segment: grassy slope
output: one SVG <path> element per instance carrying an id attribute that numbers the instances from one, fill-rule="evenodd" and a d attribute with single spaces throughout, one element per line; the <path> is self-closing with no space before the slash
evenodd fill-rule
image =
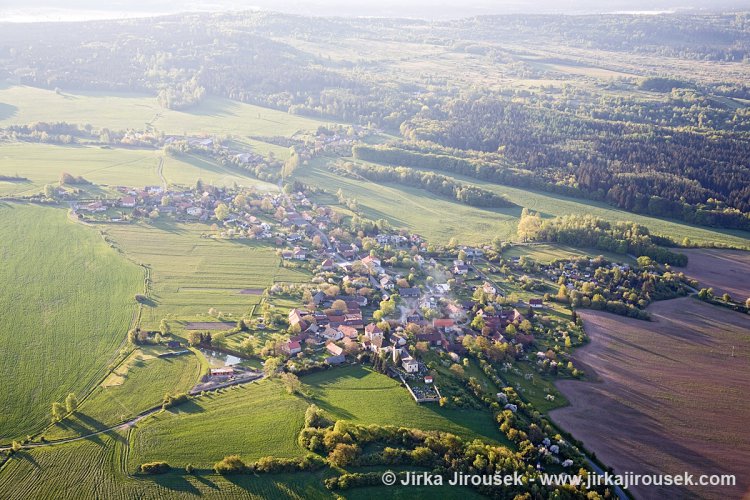
<path id="1" fill-rule="evenodd" d="M 347 197 L 356 199 L 363 214 L 374 219 L 386 218 L 396 227 L 408 227 L 432 241 L 443 243 L 455 236 L 465 243 L 487 243 L 497 236 L 507 240 L 515 239 L 518 220 L 523 206 L 547 216 L 587 213 L 612 221 L 629 220 L 646 225 L 653 233 L 667 235 L 680 239 L 687 236 L 694 242 L 701 243 L 717 242 L 743 246 L 750 245 L 750 236 L 747 232 L 718 230 L 693 226 L 682 223 L 629 213 L 604 204 L 550 194 L 497 185 L 458 176 L 453 176 L 465 184 L 474 184 L 504 195 L 520 207 L 505 209 L 487 209 L 472 207 L 443 198 L 438 198 L 424 190 L 391 184 L 383 185 L 368 181 L 350 179 L 333 174 L 325 168 L 324 162 L 329 160 L 319 160 L 299 169 L 296 174 L 303 182 L 322 187 L 334 194 L 340 188 Z M 326 197 L 324 202 L 335 203 L 334 197 Z"/>
<path id="2" fill-rule="evenodd" d="M 393 379 L 359 366 L 338 368 L 304 377 L 303 381 L 312 392 L 310 400 L 287 395 L 277 381 L 264 381 L 242 388 L 227 390 L 224 394 L 208 396 L 175 411 L 153 417 L 140 425 L 133 441 L 130 468 L 134 468 L 143 461 L 162 460 L 183 465 L 191 463 L 198 467 L 208 468 L 226 454 L 237 453 L 250 461 L 267 455 L 282 456 L 297 456 L 305 452 L 297 445 L 296 437 L 302 427 L 304 411 L 310 403 L 315 403 L 334 417 L 364 424 L 394 425 L 452 432 L 467 438 L 481 438 L 485 440 L 500 440 L 501 436 L 489 413 L 467 410 L 444 410 L 435 405 L 417 405 L 402 386 Z"/>
<path id="3" fill-rule="evenodd" d="M 503 439 L 489 413 L 472 410 L 447 410 L 435 404 L 418 405 L 397 381 L 361 366 L 351 366 L 313 374 L 303 378 L 303 382 L 311 387 L 313 392 L 313 402 L 337 418 L 365 424 L 393 425 L 451 432 L 464 437 L 499 441 Z"/>
<path id="4" fill-rule="evenodd" d="M 48 421 L 49 406 L 53 400 L 62 400 L 69 391 L 80 391 L 101 372 L 125 335 L 134 310 L 133 294 L 142 290 L 142 271 L 124 260 L 108 247 L 94 231 L 68 222 L 64 210 L 18 205 L 0 205 L 0 257 L 2 261 L 0 268 L 0 310 L 4 313 L 0 328 L 0 378 L 4 381 L 0 389 L 0 442 L 38 430 Z"/>
<path id="5" fill-rule="evenodd" d="M 166 110 L 159 107 L 154 97 L 135 93 L 118 93 L 86 92 L 57 94 L 53 91 L 23 86 L 0 86 L 0 111 L 0 127 L 16 124 L 25 124 L 41 121 L 64 121 L 81 124 L 89 123 L 96 127 L 106 127 L 113 130 L 120 130 L 128 128 L 144 129 L 147 123 L 168 134 L 233 134 L 245 137 L 252 135 L 272 136 L 277 135 L 289 136 L 301 129 L 313 130 L 325 122 L 288 114 L 284 112 L 220 98 L 209 97 L 199 105 L 185 111 Z"/>
<path id="6" fill-rule="evenodd" d="M 46 439 L 53 440 L 83 434 L 103 429 L 133 417 L 144 411 L 161 403 L 165 394 L 174 394 L 187 391 L 197 382 L 201 367 L 198 357 L 192 353 L 176 357 L 158 358 L 149 352 L 152 348 L 147 347 L 142 350 L 137 350 L 111 375 L 105 380 L 79 408 L 78 412 L 45 432 Z"/>
<path id="7" fill-rule="evenodd" d="M 436 497 L 454 499 L 483 498 L 471 490 L 452 487 L 410 487 L 406 489 L 371 487 L 340 491 L 337 495 L 325 489 L 322 479 L 334 474 L 328 470 L 312 473 L 280 474 L 224 477 L 201 472 L 190 476 L 179 470 L 162 476 L 140 477 L 128 476 L 124 469 L 127 458 L 126 434 L 109 433 L 92 440 L 82 441 L 66 445 L 20 453 L 0 471 L 0 490 L 6 499 L 51 498 L 66 500 L 105 498 L 114 500 L 180 498 L 234 499 L 326 499 L 341 498 L 345 499 L 392 498 L 427 499 Z"/>
<path id="8" fill-rule="evenodd" d="M 156 460 L 163 460 L 183 466 L 191 462 L 195 467 L 210 469 L 216 461 L 227 455 L 237 453 L 249 461 L 270 455 L 285 457 L 301 456 L 305 452 L 297 443 L 297 436 L 303 425 L 303 418 L 307 404 L 299 397 L 288 395 L 279 381 L 263 381 L 242 388 L 230 389 L 223 394 L 209 395 L 165 413 L 155 416 L 139 425 L 132 446 L 130 469 L 134 470 L 141 463 Z"/>
<path id="9" fill-rule="evenodd" d="M 12 499 L 44 498 L 67 499 L 73 500 L 103 498 L 118 500 L 137 498 L 149 499 L 178 498 L 257 499 L 272 498 L 333 498 L 322 485 L 322 473 L 310 474 L 285 474 L 262 476 L 240 476 L 225 478 L 214 474 L 197 476 L 174 474 L 149 478 L 128 476 L 124 468 L 127 458 L 126 435 L 112 432 L 94 438 L 61 446 L 49 447 L 21 453 L 0 471 L 0 488 L 3 498 Z"/>
<path id="10" fill-rule="evenodd" d="M 158 170 L 159 162 L 163 158 L 163 176 L 169 184 L 193 185 L 198 178 L 215 185 L 230 186 L 234 184 L 257 186 L 261 189 L 272 190 L 275 186 L 245 175 L 239 170 L 221 166 L 194 156 L 167 157 L 160 151 L 141 149 L 108 149 L 96 147 L 79 147 L 29 143 L 0 144 L 0 175 L 18 175 L 28 178 L 30 182 L 0 182 L 0 195 L 27 195 L 40 192 L 45 184 L 56 184 L 62 171 L 67 172 L 99 185 L 125 185 L 129 186 L 162 185 Z M 86 187 L 96 195 L 97 187 Z"/>
<path id="11" fill-rule="evenodd" d="M 189 316 L 205 314 L 212 306 L 222 312 L 243 315 L 260 302 L 261 296 L 240 294 L 239 290 L 247 288 L 264 288 L 277 281 L 306 281 L 310 278 L 304 273 L 279 268 L 280 260 L 272 248 L 258 243 L 201 238 L 201 233 L 210 231 L 208 226 L 199 224 L 180 224 L 164 221 L 152 225 L 115 225 L 107 227 L 106 232 L 120 249 L 137 262 L 148 265 L 152 271 L 152 282 L 155 307 L 146 307 L 142 318 L 145 325 L 157 326 L 160 320 L 168 315 Z"/>
<path id="12" fill-rule="evenodd" d="M 319 161 L 298 169 L 296 175 L 303 182 L 321 187 L 334 194 L 341 188 L 347 198 L 356 198 L 362 212 L 371 219 L 386 219 L 395 227 L 407 227 L 435 243 L 446 243 L 453 235 L 466 244 L 488 242 L 498 235 L 509 239 L 515 232 L 521 208 L 490 210 L 472 207 L 442 198 L 438 198 L 424 190 L 393 185 L 381 185 L 371 182 L 345 178 L 329 172 Z M 330 196 L 320 200 L 325 203 L 336 204 L 335 198 Z"/>
<path id="13" fill-rule="evenodd" d="M 558 259 L 572 259 L 582 257 L 595 257 L 600 255 L 614 262 L 633 264 L 635 261 L 626 255 L 616 254 L 595 249 L 579 249 L 564 245 L 546 244 L 537 244 L 539 245 L 521 246 L 514 246 L 507 250 L 503 251 L 503 257 L 510 258 L 524 255 L 540 263 L 546 264 Z"/>

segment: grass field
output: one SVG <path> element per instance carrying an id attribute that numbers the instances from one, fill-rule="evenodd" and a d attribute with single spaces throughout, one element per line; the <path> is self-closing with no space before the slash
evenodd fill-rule
<path id="1" fill-rule="evenodd" d="M 17 454 L 0 472 L 0 490 L 6 500 L 22 500 L 33 498 L 52 498 L 64 500 L 84 500 L 105 498 L 114 500 L 178 498 L 235 500 L 292 499 L 296 500 L 389 498 L 396 499 L 428 499 L 432 498 L 463 499 L 483 498 L 470 489 L 453 487 L 410 487 L 406 489 L 375 487 L 358 488 L 334 493 L 324 488 L 323 479 L 335 474 L 328 469 L 312 473 L 223 476 L 201 471 L 190 476 L 179 470 L 165 475 L 148 477 L 128 475 L 124 465 L 128 462 L 127 434 L 110 432 L 94 440 L 81 441 L 61 446 L 43 448 Z"/>
<path id="2" fill-rule="evenodd" d="M 105 227 L 107 235 L 124 254 L 136 262 L 147 265 L 151 270 L 153 305 L 144 308 L 142 319 L 144 325 L 157 326 L 163 317 L 188 317 L 206 314 L 210 308 L 237 316 L 245 315 L 263 298 L 258 295 L 239 294 L 239 290 L 247 288 L 264 288 L 278 281 L 308 281 L 309 275 L 280 267 L 280 259 L 271 247 L 262 244 L 239 240 L 235 241 L 205 238 L 200 235 L 209 232 L 209 226 L 200 224 L 185 224 L 162 221 L 152 225 L 114 225 Z"/>
<path id="3" fill-rule="evenodd" d="M 574 354 L 576 361 L 584 366 L 587 374 L 596 378 L 593 382 L 561 381 L 557 385 L 570 401 L 571 406 L 551 412 L 552 419 L 579 439 L 605 463 L 620 471 L 632 471 L 637 474 L 736 474 L 737 486 L 732 488 L 657 488 L 633 487 L 632 492 L 638 498 L 743 498 L 750 490 L 750 479 L 744 474 L 750 464 L 750 438 L 746 432 L 750 403 L 747 394 L 750 385 L 750 317 L 725 308 L 713 306 L 689 297 L 653 303 L 648 309 L 655 321 L 646 322 L 597 311 L 579 310 L 591 342 Z"/>
<path id="4" fill-rule="evenodd" d="M 311 394 L 308 398 L 287 395 L 279 382 L 266 380 L 201 398 L 190 404 L 151 418 L 139 424 L 132 445 L 130 469 L 145 461 L 162 460 L 183 465 L 190 463 L 197 467 L 208 468 L 225 455 L 236 453 L 250 461 L 268 455 L 281 456 L 298 456 L 305 452 L 298 446 L 296 438 L 303 424 L 304 411 L 311 402 L 317 405 L 333 417 L 363 424 L 393 425 L 451 432 L 469 439 L 477 438 L 499 442 L 503 440 L 489 413 L 473 410 L 446 410 L 434 405 L 417 405 L 402 386 L 393 379 L 359 366 L 349 366 L 305 376 L 302 380 Z"/>
<path id="5" fill-rule="evenodd" d="M 431 241 L 445 244 L 452 236 L 467 244 L 489 243 L 496 235 L 506 240 L 515 240 L 518 220 L 523 206 L 546 217 L 570 214 L 589 214 L 611 221 L 632 221 L 646 226 L 655 234 L 667 235 L 679 240 L 687 236 L 693 243 L 706 244 L 721 243 L 743 247 L 750 246 L 750 234 L 742 231 L 716 230 L 622 211 L 606 204 L 546 193 L 499 185 L 457 175 L 440 174 L 455 178 L 462 183 L 476 185 L 505 196 L 519 206 L 515 208 L 497 209 L 487 209 L 470 206 L 435 196 L 424 190 L 392 184 L 384 185 L 369 181 L 350 179 L 335 174 L 325 169 L 325 162 L 331 159 L 321 159 L 297 171 L 296 176 L 305 182 L 322 187 L 335 194 L 341 188 L 347 197 L 356 199 L 361 210 L 367 217 L 375 219 L 384 218 L 397 227 L 407 227 Z M 329 196 L 323 201 L 335 204 L 335 198 Z"/>
<path id="6" fill-rule="evenodd" d="M 165 156 L 161 150 L 106 148 L 87 146 L 62 146 L 32 143 L 0 143 L 0 175 L 18 175 L 28 178 L 29 182 L 0 182 L 0 196 L 36 194 L 41 191 L 46 183 L 57 185 L 61 172 L 67 172 L 76 176 L 83 176 L 86 180 L 99 185 L 122 185 L 131 186 L 162 185 L 163 181 L 158 169 L 161 161 L 163 178 L 168 184 L 193 185 L 199 177 L 206 183 L 221 186 L 230 186 L 235 183 L 246 186 L 256 186 L 260 189 L 273 190 L 275 186 L 245 175 L 242 171 L 222 166 L 199 157 L 188 155 L 179 157 Z M 98 187 L 86 187 L 94 194 L 102 192 Z"/>
<path id="7" fill-rule="evenodd" d="M 248 499 L 258 500 L 270 498 L 311 499 L 330 499 L 334 496 L 324 488 L 322 481 L 324 472 L 309 474 L 283 474 L 259 476 L 242 476 L 224 477 L 213 474 L 187 475 L 182 472 L 155 477 L 133 477 L 128 475 L 125 466 L 128 460 L 127 434 L 115 432 L 99 435 L 95 440 L 86 440 L 60 446 L 48 447 L 20 453 L 0 471 L 0 490 L 4 499 L 54 498 L 63 500 L 98 499 L 105 498 L 113 500 L 175 498 Z"/>
<path id="8" fill-rule="evenodd" d="M 336 418 L 364 424 L 392 425 L 450 432 L 469 439 L 478 438 L 504 443 L 504 437 L 500 433 L 489 412 L 441 408 L 436 404 L 418 405 L 411 397 L 406 389 L 393 379 L 361 366 L 350 366 L 313 374 L 303 377 L 302 381 L 311 388 L 313 402 Z"/>
<path id="9" fill-rule="evenodd" d="M 572 259 L 582 257 L 595 257 L 600 255 L 614 262 L 632 264 L 635 262 L 631 257 L 621 254 L 616 254 L 595 249 L 580 249 L 564 245 L 548 244 L 535 244 L 527 246 L 514 246 L 502 252 L 503 257 L 509 258 L 526 256 L 542 264 L 547 264 L 559 259 Z"/>
<path id="10" fill-rule="evenodd" d="M 191 462 L 197 468 L 210 469 L 216 461 L 229 454 L 239 454 L 248 462 L 265 456 L 292 457 L 304 455 L 304 450 L 297 444 L 297 437 L 303 426 L 304 413 L 308 405 L 302 398 L 288 395 L 279 381 L 265 380 L 239 388 L 227 389 L 221 394 L 212 394 L 150 418 L 139 425 L 134 434 L 129 470 L 134 470 L 143 462 L 165 460 L 171 464 L 184 466 Z"/>
<path id="11" fill-rule="evenodd" d="M 246 136 L 289 136 L 300 130 L 314 130 L 324 122 L 294 115 L 279 111 L 221 98 L 209 97 L 200 104 L 185 111 L 168 110 L 160 108 L 155 97 L 133 93 L 119 93 L 87 92 L 57 94 L 53 91 L 24 86 L 0 86 L 0 128 L 13 124 L 26 124 L 42 121 L 47 122 L 66 121 L 70 123 L 85 124 L 117 130 L 131 128 L 142 130 L 149 124 L 168 134 L 208 134 Z"/>
<path id="12" fill-rule="evenodd" d="M 192 353 L 174 357 L 158 358 L 157 354 L 164 351 L 149 347 L 145 347 L 136 351 L 99 385 L 73 416 L 57 424 L 45 432 L 45 437 L 50 440 L 85 434 L 107 428 L 133 417 L 144 411 L 161 403 L 165 394 L 173 394 L 189 391 L 198 380 L 201 369 L 201 364 L 197 356 Z"/>
<path id="13" fill-rule="evenodd" d="M 435 243 L 446 243 L 452 237 L 456 237 L 466 244 L 489 242 L 497 235 L 507 239 L 514 237 L 521 208 L 498 209 L 494 210 L 476 208 L 441 198 L 436 197 L 424 190 L 393 185 L 382 185 L 373 182 L 346 178 L 329 172 L 322 163 L 326 160 L 319 160 L 297 170 L 296 176 L 303 182 L 322 187 L 334 195 L 340 188 L 347 198 L 356 198 L 359 207 L 365 216 L 374 220 L 385 218 L 395 227 L 406 227 Z M 319 202 L 335 204 L 337 200 L 332 196 L 318 197 Z"/>
<path id="14" fill-rule="evenodd" d="M 103 372 L 108 360 L 125 336 L 135 309 L 134 294 L 143 291 L 143 271 L 111 250 L 94 231 L 69 222 L 64 210 L 12 204 L 0 204 L 0 257 L 2 261 L 0 268 L 0 309 L 3 313 L 0 328 L 0 377 L 3 381 L 0 387 L 0 442 L 35 432 L 49 421 L 49 407 L 54 400 L 61 401 L 69 391 L 80 393 Z"/>

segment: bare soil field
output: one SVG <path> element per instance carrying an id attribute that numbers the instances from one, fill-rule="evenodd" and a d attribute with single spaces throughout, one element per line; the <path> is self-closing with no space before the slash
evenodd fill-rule
<path id="1" fill-rule="evenodd" d="M 570 406 L 552 411 L 551 419 L 578 438 L 605 463 L 619 472 L 678 474 L 736 474 L 736 487 L 634 487 L 630 489 L 636 498 L 750 498 L 750 435 L 747 431 L 750 402 L 750 317 L 687 297 L 653 304 L 649 309 L 654 321 L 647 322 L 596 311 L 579 311 L 592 342 L 576 352 L 575 361 L 584 368 L 591 381 L 561 381 L 556 385 L 570 402 Z"/>
<path id="2" fill-rule="evenodd" d="M 687 275 L 699 281 L 702 287 L 713 287 L 715 294 L 720 296 L 724 293 L 729 293 L 731 297 L 742 302 L 750 297 L 750 252 L 735 250 L 702 249 L 679 250 L 688 256 L 688 266 L 682 271 Z"/>

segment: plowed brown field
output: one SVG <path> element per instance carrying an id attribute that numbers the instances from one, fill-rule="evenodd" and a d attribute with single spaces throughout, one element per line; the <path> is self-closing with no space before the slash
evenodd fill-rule
<path id="1" fill-rule="evenodd" d="M 576 352 L 576 359 L 594 381 L 560 381 L 557 386 L 572 404 L 551 413 L 553 420 L 584 442 L 585 446 L 618 472 L 678 474 L 686 471 L 695 474 L 736 474 L 736 487 L 634 487 L 630 490 L 638 498 L 740 498 L 750 495 L 750 325 L 750 317 L 688 297 L 656 303 L 648 308 L 655 321 L 647 322 L 596 311 L 580 311 L 591 343 Z"/>

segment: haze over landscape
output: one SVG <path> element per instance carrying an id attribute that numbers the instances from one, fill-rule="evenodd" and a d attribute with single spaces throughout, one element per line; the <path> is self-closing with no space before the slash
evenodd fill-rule
<path id="1" fill-rule="evenodd" d="M 218 12 L 252 10 L 276 11 L 298 15 L 321 16 L 345 16 L 406 17 L 432 19 L 458 18 L 479 15 L 518 14 L 588 14 L 626 12 L 650 14 L 663 12 L 718 11 L 740 10 L 747 7 L 747 2 L 740 0 L 719 0 L 708 3 L 700 0 L 687 1 L 659 0 L 649 2 L 641 1 L 608 0 L 604 2 L 592 0 L 533 1 L 517 0 L 471 0 L 457 4 L 452 2 L 419 0 L 402 1 L 386 0 L 382 1 L 360 0 L 353 2 L 335 0 L 289 1 L 248 0 L 232 1 L 213 0 L 208 2 L 189 1 L 178 3 L 163 0 L 147 1 L 123 1 L 101 2 L 89 0 L 75 0 L 68 2 L 59 2 L 40 0 L 32 0 L 27 2 L 4 2 L 0 7 L 0 21 L 23 22 L 48 21 L 68 21 L 139 17 L 187 12 Z"/>
<path id="2" fill-rule="evenodd" d="M 8 0 L 0 5 L 0 428 L 0 499 L 281 498 L 745 499 L 750 495 L 750 440 L 746 427 L 750 381 L 750 6 L 741 1 L 424 1 L 124 2 Z M 594 481 L 610 474 L 643 478 L 639 484 Z"/>

